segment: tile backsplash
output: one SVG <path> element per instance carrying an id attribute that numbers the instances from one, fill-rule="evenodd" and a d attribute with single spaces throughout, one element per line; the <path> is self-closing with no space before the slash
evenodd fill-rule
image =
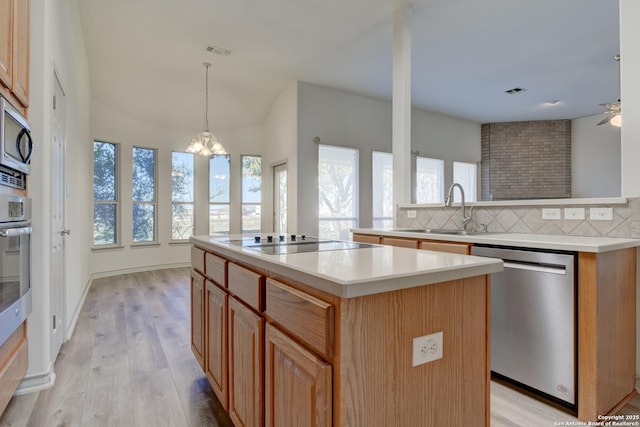
<path id="1" fill-rule="evenodd" d="M 472 219 L 467 228 L 481 230 L 486 226 L 487 231 L 496 232 L 586 236 L 599 237 L 640 238 L 640 198 L 628 198 L 626 203 L 604 204 L 571 204 L 571 200 L 564 200 L 556 205 L 546 202 L 542 205 L 527 205 L 519 204 L 510 206 L 502 204 L 488 207 L 485 202 L 473 207 Z M 404 205 L 398 208 L 397 227 L 402 228 L 459 228 L 461 220 L 461 207 L 447 207 L 417 205 L 413 206 Z M 590 208 L 612 208 L 612 220 L 598 220 L 590 219 Z M 584 208 L 584 219 L 565 219 L 565 208 Z M 560 219 L 543 219 L 542 214 L 543 209 L 560 209 Z M 415 218 L 409 218 L 408 211 L 415 211 Z M 470 207 L 466 207 L 468 216 Z"/>

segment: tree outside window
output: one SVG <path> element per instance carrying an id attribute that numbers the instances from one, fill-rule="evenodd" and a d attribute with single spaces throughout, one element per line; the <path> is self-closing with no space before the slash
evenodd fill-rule
<path id="1" fill-rule="evenodd" d="M 147 243 L 156 241 L 156 169 L 156 150 L 144 148 L 134 147 L 132 151 L 132 184 L 133 220 L 132 234 L 134 243 Z"/>
<path id="2" fill-rule="evenodd" d="M 116 245 L 118 242 L 118 225 L 119 201 L 117 188 L 118 184 L 118 145 L 113 143 L 94 141 L 94 181 L 93 185 L 94 193 L 94 219 L 93 246 L 103 246 Z"/>
<path id="3" fill-rule="evenodd" d="M 181 152 L 172 152 L 172 240 L 186 240 L 193 235 L 194 221 L 194 154 Z"/>

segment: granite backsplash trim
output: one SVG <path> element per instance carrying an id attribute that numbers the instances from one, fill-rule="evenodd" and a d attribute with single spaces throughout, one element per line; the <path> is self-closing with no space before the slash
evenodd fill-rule
<path id="1" fill-rule="evenodd" d="M 640 238 L 640 198 L 628 198 L 627 204 L 618 204 L 612 205 L 602 204 L 586 205 L 582 204 L 573 206 L 569 204 L 537 206 L 498 206 L 494 207 L 480 206 L 473 207 L 472 219 L 467 228 L 481 230 L 486 225 L 488 232 L 501 232 L 601 237 Z M 461 207 L 416 207 L 399 207 L 397 218 L 397 228 L 459 228 L 461 220 Z M 554 220 L 542 219 L 542 209 L 553 208 L 560 208 L 562 213 L 566 207 L 585 208 L 585 220 L 572 220 L 564 219 Z M 613 220 L 589 220 L 589 212 L 590 208 L 604 208 L 609 206 L 613 211 Z M 416 218 L 408 218 L 407 211 L 416 211 Z M 467 206 L 467 215 L 470 210 Z"/>

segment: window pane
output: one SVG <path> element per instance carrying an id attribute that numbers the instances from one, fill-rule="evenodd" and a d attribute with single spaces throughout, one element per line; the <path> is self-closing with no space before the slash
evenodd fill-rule
<path id="1" fill-rule="evenodd" d="M 132 152 L 133 172 L 132 181 L 133 197 L 133 201 L 138 201 L 147 202 L 155 200 L 155 154 L 156 150 L 134 147 Z"/>
<path id="2" fill-rule="evenodd" d="M 248 156 L 244 155 L 242 159 L 242 228 L 243 232 L 260 232 L 261 228 L 261 156 Z"/>
<path id="3" fill-rule="evenodd" d="M 210 176 L 209 185 L 209 194 L 210 202 L 225 203 L 229 203 L 230 174 L 230 157 L 227 155 L 215 155 L 210 158 L 209 165 L 209 172 Z"/>
<path id="4" fill-rule="evenodd" d="M 444 160 L 421 157 L 417 157 L 416 162 L 416 203 L 444 203 Z"/>
<path id="5" fill-rule="evenodd" d="M 261 206 L 258 204 L 242 204 L 242 226 L 243 232 L 261 232 Z"/>
<path id="6" fill-rule="evenodd" d="M 350 240 L 349 228 L 357 226 L 358 180 L 358 150 L 324 145 L 319 145 L 318 181 L 319 185 L 318 191 L 319 197 L 319 236 L 325 238 L 336 238 Z"/>
<path id="7" fill-rule="evenodd" d="M 472 163 L 457 162 L 453 161 L 453 181 L 462 185 L 465 195 L 465 201 L 472 202 L 477 201 L 477 165 Z M 454 202 L 460 202 L 461 200 L 459 191 L 454 191 Z"/>
<path id="8" fill-rule="evenodd" d="M 174 152 L 172 154 L 172 202 L 193 202 L 193 198 L 194 186 L 193 182 L 194 170 L 194 155 L 190 153 Z"/>
<path id="9" fill-rule="evenodd" d="M 373 211 L 374 227 L 376 219 L 393 218 L 393 157 L 391 153 L 378 152 L 372 151 L 372 171 Z"/>
<path id="10" fill-rule="evenodd" d="M 133 242 L 151 242 L 155 241 L 155 204 L 136 204 L 133 205 Z"/>
<path id="11" fill-rule="evenodd" d="M 117 149 L 116 144 L 94 141 L 94 200 L 101 201 L 112 201 L 116 200 L 116 159 Z"/>
<path id="12" fill-rule="evenodd" d="M 210 220 L 209 229 L 211 234 L 216 233 L 223 233 L 227 234 L 230 228 L 229 223 L 229 204 L 222 204 L 218 205 L 216 204 L 214 205 L 210 205 L 209 212 L 209 222 Z"/>
<path id="13" fill-rule="evenodd" d="M 115 203 L 94 203 L 94 232 L 93 245 L 108 245 L 116 243 L 116 225 L 117 217 L 116 212 L 117 212 Z"/>
<path id="14" fill-rule="evenodd" d="M 193 204 L 172 204 L 172 240 L 185 240 L 193 235 L 193 222 L 194 218 L 193 213 Z"/>
<path id="15" fill-rule="evenodd" d="M 242 199 L 243 203 L 261 203 L 261 156 L 242 156 Z"/>
<path id="16" fill-rule="evenodd" d="M 388 229 L 393 227 L 393 219 L 373 219 L 373 228 L 384 228 Z"/>

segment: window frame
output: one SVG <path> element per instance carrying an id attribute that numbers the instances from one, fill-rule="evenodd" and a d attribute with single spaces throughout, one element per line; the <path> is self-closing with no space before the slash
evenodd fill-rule
<path id="1" fill-rule="evenodd" d="M 193 196 L 191 202 L 174 201 L 173 186 L 173 175 L 172 177 L 170 194 L 171 192 L 171 201 L 170 205 L 171 207 L 170 220 L 171 227 L 170 234 L 170 243 L 182 243 L 189 242 L 189 238 L 194 235 L 196 220 L 196 206 L 195 202 L 196 198 L 195 186 L 196 172 L 196 161 L 195 154 L 177 150 L 171 150 L 171 166 L 170 170 L 172 175 L 174 170 L 173 157 L 174 153 L 186 154 L 192 156 L 193 161 L 192 180 L 192 192 Z M 173 228 L 174 220 L 173 209 L 175 205 L 192 205 L 192 216 L 191 235 L 184 239 L 173 239 Z"/>
<path id="2" fill-rule="evenodd" d="M 321 232 L 321 224 L 324 222 L 337 221 L 335 222 L 346 221 L 352 221 L 352 225 L 347 228 L 357 228 L 359 224 L 359 198 L 360 194 L 359 181 L 359 171 L 360 167 L 359 163 L 360 155 L 360 150 L 357 148 L 333 145 L 325 144 L 318 144 L 318 172 L 317 170 L 318 186 L 317 210 L 318 218 L 318 237 L 325 238 L 331 238 L 335 239 L 337 237 L 323 235 Z M 354 216 L 336 217 L 322 217 L 320 211 L 320 172 L 319 168 L 320 164 L 320 151 L 322 147 L 326 147 L 352 151 L 355 155 L 353 166 L 354 168 L 353 174 L 355 178 L 354 185 L 353 198 Z M 343 239 L 339 236 L 338 239 L 346 240 L 350 240 L 350 236 Z"/>
<path id="3" fill-rule="evenodd" d="M 158 150 L 159 149 L 134 145 L 131 150 L 132 156 L 132 178 L 131 182 L 132 188 L 132 207 L 131 211 L 132 215 L 131 246 L 138 246 L 153 245 L 158 243 L 158 164 Z M 134 172 L 134 151 L 137 149 L 153 151 L 153 198 L 151 202 L 145 201 L 135 201 L 133 192 L 134 182 L 133 174 Z M 136 205 L 152 205 L 154 210 L 153 221 L 153 240 L 135 241 L 133 226 L 134 217 L 133 213 Z"/>
<path id="4" fill-rule="evenodd" d="M 393 211 L 393 180 L 391 183 L 391 217 L 383 216 L 376 216 L 375 207 L 376 201 L 374 197 L 376 185 L 376 174 L 375 159 L 376 155 L 391 156 L 391 172 L 393 178 L 393 153 L 388 152 L 372 150 L 372 162 L 371 160 L 372 168 L 372 224 L 374 228 L 384 228 L 388 226 L 393 227 L 394 212 Z M 382 192 L 382 210 L 384 215 L 384 189 Z M 384 181 L 384 176 L 381 176 L 382 180 Z M 375 223 L 379 221 L 379 225 Z M 382 184 L 384 187 L 384 182 Z"/>
<path id="5" fill-rule="evenodd" d="M 221 154 L 219 155 L 211 155 L 208 160 L 208 190 L 207 194 L 208 206 L 208 231 L 210 235 L 215 234 L 222 234 L 227 235 L 231 234 L 231 154 Z M 229 165 L 227 184 L 228 202 L 211 202 L 211 179 L 212 175 L 211 160 L 216 157 L 226 157 Z M 215 206 L 226 206 L 228 214 L 228 229 L 225 231 L 213 231 L 211 228 L 211 209 Z"/>
<path id="6" fill-rule="evenodd" d="M 263 198 L 262 171 L 263 173 L 262 155 L 256 155 L 244 154 L 240 156 L 241 182 L 240 181 L 241 195 L 241 204 L 240 202 L 241 216 L 240 214 L 241 219 L 240 228 L 242 233 L 261 233 L 262 229 L 262 206 Z M 244 157 L 256 157 L 260 159 L 260 202 L 244 202 Z M 250 206 L 255 206 L 260 207 L 260 211 L 259 220 L 260 228 L 257 230 L 245 230 L 244 225 L 244 209 L 245 205 Z"/>
<path id="7" fill-rule="evenodd" d="M 115 199 L 111 200 L 96 200 L 95 195 L 95 180 L 93 186 L 93 197 L 92 211 L 93 223 L 92 227 L 94 235 L 92 239 L 92 250 L 104 250 L 118 248 L 122 248 L 121 237 L 121 191 L 120 187 L 121 183 L 120 175 L 121 167 L 121 144 L 119 143 L 95 139 L 93 142 L 94 149 L 92 167 L 93 175 L 95 179 L 95 143 L 114 145 L 114 195 Z M 114 243 L 98 244 L 95 243 L 95 211 L 96 205 L 115 205 L 115 211 L 114 238 Z"/>

